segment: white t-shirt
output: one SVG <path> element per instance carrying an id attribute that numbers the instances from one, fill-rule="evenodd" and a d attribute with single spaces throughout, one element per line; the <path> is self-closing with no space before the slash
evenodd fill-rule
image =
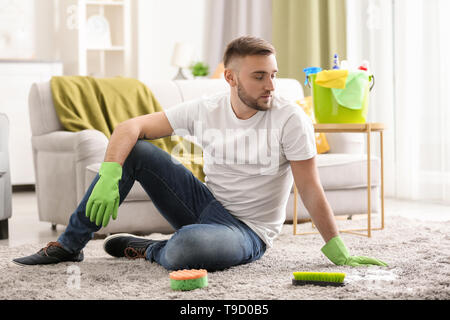
<path id="1" fill-rule="evenodd" d="M 315 136 L 312 121 L 297 104 L 274 95 L 271 108 L 267 111 L 259 111 L 249 119 L 243 120 L 236 117 L 231 105 L 229 91 L 208 97 L 185 102 L 168 109 L 165 113 L 176 135 L 185 137 L 190 135 L 203 149 L 205 184 L 221 204 L 233 215 L 245 223 L 261 237 L 268 247 L 272 247 L 274 238 L 280 233 L 286 217 L 286 206 L 293 183 L 289 160 L 305 160 L 316 156 Z"/>

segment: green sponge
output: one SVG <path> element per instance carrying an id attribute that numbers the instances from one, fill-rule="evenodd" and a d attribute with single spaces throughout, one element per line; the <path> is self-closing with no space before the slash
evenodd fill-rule
<path id="1" fill-rule="evenodd" d="M 193 269 L 189 270 L 185 269 L 184 270 L 180 270 L 169 273 L 171 288 L 174 290 L 181 290 L 183 291 L 192 290 L 205 287 L 208 285 L 207 271 L 203 269 Z"/>

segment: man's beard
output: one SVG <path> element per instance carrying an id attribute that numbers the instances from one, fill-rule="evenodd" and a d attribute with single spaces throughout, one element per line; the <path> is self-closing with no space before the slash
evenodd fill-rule
<path id="1" fill-rule="evenodd" d="M 256 110 L 261 111 L 266 111 L 270 108 L 271 104 L 270 105 L 271 99 L 268 100 L 268 104 L 259 104 L 258 100 L 253 98 L 249 96 L 243 87 L 238 83 L 237 86 L 237 90 L 238 96 L 243 103 L 249 107 Z"/>

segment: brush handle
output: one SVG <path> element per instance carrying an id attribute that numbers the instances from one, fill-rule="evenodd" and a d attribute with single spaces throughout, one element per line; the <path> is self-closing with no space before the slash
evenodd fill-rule
<path id="1" fill-rule="evenodd" d="M 320 281 L 304 280 L 300 280 L 292 279 L 292 284 L 295 285 L 299 286 L 304 285 L 308 285 L 327 286 L 331 286 L 340 287 L 346 285 L 342 282 L 343 283 L 335 282 Z"/>

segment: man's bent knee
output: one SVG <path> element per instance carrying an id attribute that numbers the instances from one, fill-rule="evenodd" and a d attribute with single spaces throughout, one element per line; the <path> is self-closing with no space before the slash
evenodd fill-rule
<path id="1" fill-rule="evenodd" d="M 243 254 L 242 246 L 231 241 L 226 241 L 221 237 L 205 228 L 204 225 L 190 225 L 182 227 L 167 244 L 165 249 L 165 267 L 172 270 L 198 268 L 202 268 L 210 270 L 222 269 L 239 264 L 242 260 Z"/>
<path id="2" fill-rule="evenodd" d="M 160 149 L 156 146 L 149 142 L 142 140 L 138 140 L 131 150 L 124 164 L 126 166 L 139 167 L 139 163 L 143 162 L 147 164 L 155 164 L 159 161 L 166 161 L 164 151 Z"/>

